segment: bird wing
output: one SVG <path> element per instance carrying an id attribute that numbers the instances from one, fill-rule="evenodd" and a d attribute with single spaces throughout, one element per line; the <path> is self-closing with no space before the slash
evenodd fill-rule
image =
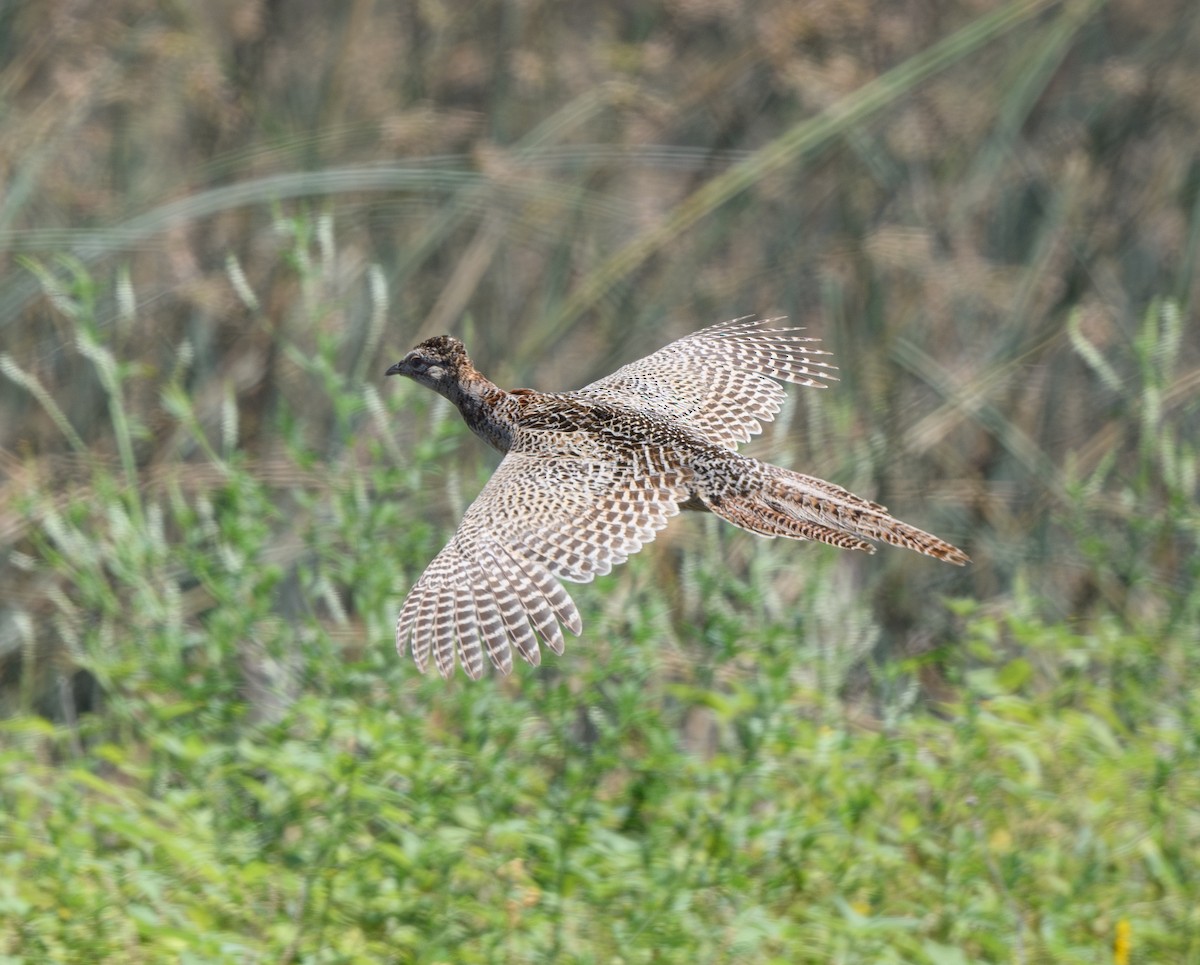
<path id="1" fill-rule="evenodd" d="M 396 628 L 397 648 L 402 654 L 409 640 L 418 666 L 424 673 L 431 653 L 442 677 L 450 677 L 455 667 L 455 641 L 463 668 L 473 680 L 482 676 L 485 655 L 505 675 L 512 670 L 511 644 L 531 665 L 540 663 L 538 639 L 560 654 L 564 646 L 560 623 L 578 635 L 583 628 L 577 608 L 558 580 L 586 582 L 620 564 L 654 538 L 688 497 L 687 471 L 674 466 L 665 451 L 648 446 L 623 448 L 598 444 L 583 454 L 538 455 L 511 450 L 466 512 L 455 535 L 416 581 L 402 606 Z"/>
<path id="2" fill-rule="evenodd" d="M 660 414 L 717 444 L 733 449 L 762 430 L 762 423 L 772 421 L 786 397 L 780 381 L 815 387 L 825 387 L 822 380 L 835 380 L 836 367 L 819 358 L 829 354 L 810 346 L 818 340 L 800 336 L 800 328 L 770 328 L 783 318 L 762 319 L 748 316 L 712 326 L 673 342 L 659 350 L 569 394 L 589 400 L 616 403 Z"/>

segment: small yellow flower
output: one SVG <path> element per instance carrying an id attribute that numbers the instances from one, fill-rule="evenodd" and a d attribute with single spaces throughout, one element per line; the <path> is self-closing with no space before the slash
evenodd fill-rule
<path id="1" fill-rule="evenodd" d="M 1129 965 L 1131 945 L 1131 925 L 1127 919 L 1122 918 L 1118 920 L 1115 927 L 1114 946 L 1114 965 Z"/>

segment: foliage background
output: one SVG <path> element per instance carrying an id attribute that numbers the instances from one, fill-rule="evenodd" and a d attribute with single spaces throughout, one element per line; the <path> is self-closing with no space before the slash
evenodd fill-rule
<path id="1" fill-rule="evenodd" d="M 1116 962 L 1200 960 L 1197 465 L 1200 9 L 1185 0 L 798 2 L 212 2 L 50 2 L 0 4 L 0 779 L 0 957 L 5 961 L 447 961 Z M 416 340 L 447 330 L 465 337 L 480 367 L 503 385 L 576 386 L 703 324 L 745 313 L 785 314 L 823 339 L 842 369 L 833 391 L 801 393 L 751 451 L 843 483 L 967 549 L 975 563 L 961 572 L 890 550 L 870 558 L 766 541 L 688 517 L 615 575 L 576 590 L 587 629 L 563 657 L 479 684 L 422 679 L 390 649 L 395 607 L 495 463 L 442 406 L 412 385 L 382 385 L 381 372 Z"/>

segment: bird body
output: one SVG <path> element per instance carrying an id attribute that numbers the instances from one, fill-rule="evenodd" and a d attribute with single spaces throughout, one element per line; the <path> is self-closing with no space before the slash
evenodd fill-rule
<path id="1" fill-rule="evenodd" d="M 443 335 L 424 341 L 386 373 L 406 375 L 438 392 L 457 406 L 470 430 L 506 456 L 465 515 L 455 535 L 412 587 L 401 609 L 396 628 L 397 647 L 402 653 L 409 642 L 422 672 L 431 657 L 443 677 L 454 673 L 455 651 L 470 678 L 482 676 L 485 655 L 503 674 L 512 671 L 512 647 L 532 665 L 540 662 L 539 640 L 559 654 L 563 649 L 562 625 L 577 635 L 583 629 L 577 609 L 559 581 L 587 582 L 635 554 L 682 509 L 706 510 L 758 535 L 823 541 L 840 547 L 874 552 L 876 539 L 957 564 L 967 563 L 967 556 L 947 542 L 891 517 L 885 508 L 831 483 L 738 454 L 735 449 L 776 415 L 785 397 L 780 380 L 822 388 L 834 369 L 798 328 L 769 328 L 774 319 L 741 318 L 699 331 L 572 393 L 502 390 L 476 370 L 459 340 Z"/>

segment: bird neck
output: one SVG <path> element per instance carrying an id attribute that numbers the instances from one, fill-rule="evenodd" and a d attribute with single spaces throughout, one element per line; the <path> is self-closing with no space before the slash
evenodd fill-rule
<path id="1" fill-rule="evenodd" d="M 477 371 L 473 370 L 451 386 L 447 397 L 459 410 L 467 426 L 477 435 L 490 445 L 502 452 L 507 452 L 511 443 L 511 430 L 498 417 L 497 406 L 508 394 Z"/>

